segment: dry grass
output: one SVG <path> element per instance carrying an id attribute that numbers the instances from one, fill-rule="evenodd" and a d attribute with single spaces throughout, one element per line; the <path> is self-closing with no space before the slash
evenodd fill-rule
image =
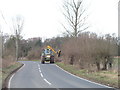
<path id="1" fill-rule="evenodd" d="M 8 60 L 4 59 L 2 61 L 2 68 L 5 68 L 15 63 L 15 61 L 11 59 Z"/>
<path id="2" fill-rule="evenodd" d="M 117 72 L 109 71 L 104 71 L 94 72 L 90 72 L 87 70 L 83 69 L 79 69 L 75 67 L 73 66 L 75 65 L 69 65 L 62 63 L 57 63 L 57 65 L 58 65 L 67 71 L 73 74 L 81 77 L 92 81 L 107 85 L 113 87 L 118 88 L 118 73 Z"/>
<path id="3" fill-rule="evenodd" d="M 8 67 L 4 67 L 4 68 L 2 68 L 2 77 L 0 78 L 2 80 L 2 84 L 8 75 L 14 70 L 22 65 L 22 64 L 18 62 L 11 63 L 11 65 L 8 66 Z M 1 78 L 2 78 L 2 79 Z"/>

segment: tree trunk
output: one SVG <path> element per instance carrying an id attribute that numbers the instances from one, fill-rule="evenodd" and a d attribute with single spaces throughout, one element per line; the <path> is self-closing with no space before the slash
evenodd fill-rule
<path id="1" fill-rule="evenodd" d="M 73 65 L 74 63 L 74 58 L 73 54 L 70 58 L 70 65 Z"/>
<path id="2" fill-rule="evenodd" d="M 103 69 L 101 70 L 107 70 L 107 63 L 106 61 L 103 65 Z"/>
<path id="3" fill-rule="evenodd" d="M 78 9 L 77 7 L 75 14 L 75 31 L 74 29 L 75 33 L 75 37 L 77 37 L 78 33 L 77 27 L 78 25 L 77 26 L 78 18 Z"/>
<path id="4" fill-rule="evenodd" d="M 106 57 L 105 60 L 104 64 L 103 62 L 103 66 L 102 70 L 107 70 L 107 66 L 109 57 Z"/>
<path id="5" fill-rule="evenodd" d="M 100 63 L 98 62 L 96 62 L 97 69 L 99 72 L 100 68 Z"/>

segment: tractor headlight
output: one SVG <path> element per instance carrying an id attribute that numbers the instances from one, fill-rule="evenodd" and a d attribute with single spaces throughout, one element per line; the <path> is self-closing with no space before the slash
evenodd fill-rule
<path id="1" fill-rule="evenodd" d="M 50 55 L 45 56 L 48 58 L 50 58 Z"/>

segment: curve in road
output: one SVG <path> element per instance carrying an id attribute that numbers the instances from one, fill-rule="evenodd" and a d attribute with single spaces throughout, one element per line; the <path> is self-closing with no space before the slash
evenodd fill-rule
<path id="1" fill-rule="evenodd" d="M 56 65 L 54 64 L 41 64 L 40 62 L 28 61 L 21 61 L 24 65 L 23 67 L 14 74 L 12 76 L 9 81 L 8 89 L 9 88 L 110 88 L 108 89 L 112 88 L 104 85 L 103 85 L 92 82 L 78 77 L 67 72 L 62 69 Z"/>

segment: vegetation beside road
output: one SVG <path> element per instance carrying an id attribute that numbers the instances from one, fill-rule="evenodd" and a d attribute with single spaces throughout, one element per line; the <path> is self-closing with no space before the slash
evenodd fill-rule
<path id="1" fill-rule="evenodd" d="M 65 70 L 73 74 L 86 79 L 99 83 L 109 86 L 113 87 L 118 88 L 118 72 L 110 70 L 102 70 L 98 72 L 91 72 L 85 69 L 79 69 L 73 65 L 66 64 L 62 62 L 57 62 L 56 64 Z M 120 62 L 120 57 L 119 60 Z"/>
<path id="2" fill-rule="evenodd" d="M 56 61 L 61 61 L 61 59 L 63 63 L 57 63 L 58 65 L 76 75 L 100 82 L 112 86 L 117 87 L 118 77 L 117 79 L 118 69 L 118 63 L 120 63 L 120 59 L 117 63 L 117 59 L 113 60 L 114 56 L 120 56 L 120 46 L 119 37 L 115 33 L 111 34 L 103 34 L 105 35 L 95 33 L 91 31 L 87 31 L 88 26 L 86 23 L 87 16 L 83 14 L 88 10 L 84 10 L 84 5 L 82 5 L 82 1 L 80 0 L 77 1 L 73 0 L 72 2 L 66 1 L 63 4 L 63 15 L 65 16 L 66 24 L 63 24 L 63 27 L 65 30 L 62 35 L 56 37 L 48 38 L 45 39 L 40 36 L 41 37 L 36 37 L 25 39 L 24 38 L 22 34 L 22 30 L 24 25 L 24 20 L 25 19 L 20 16 L 16 16 L 13 21 L 13 25 L 11 24 L 13 27 L 14 34 L 10 34 L 6 33 L 6 35 L 3 31 L 1 27 L 0 30 L 0 36 L 1 46 L 0 50 L 2 54 L 1 57 L 3 61 L 2 62 L 2 66 L 0 66 L 4 70 L 2 71 L 3 75 L 3 79 L 15 68 L 19 67 L 20 66 L 13 62 L 15 62 L 19 59 L 26 61 L 27 60 L 31 60 L 35 61 L 39 59 L 44 48 L 49 45 L 55 49 L 56 50 L 61 50 L 61 57 L 60 59 L 56 59 Z M 3 20 L 5 20 L 4 16 L 2 14 Z M 45 38 L 48 35 L 46 34 Z"/>
<path id="3" fill-rule="evenodd" d="M 2 69 L 2 75 L 1 73 L 2 77 L 1 76 L 2 80 L 1 78 L 2 82 L 2 85 L 5 81 L 5 80 L 11 72 L 18 68 L 22 65 L 20 62 L 16 62 L 11 65 L 7 67 L 3 68 Z"/>

